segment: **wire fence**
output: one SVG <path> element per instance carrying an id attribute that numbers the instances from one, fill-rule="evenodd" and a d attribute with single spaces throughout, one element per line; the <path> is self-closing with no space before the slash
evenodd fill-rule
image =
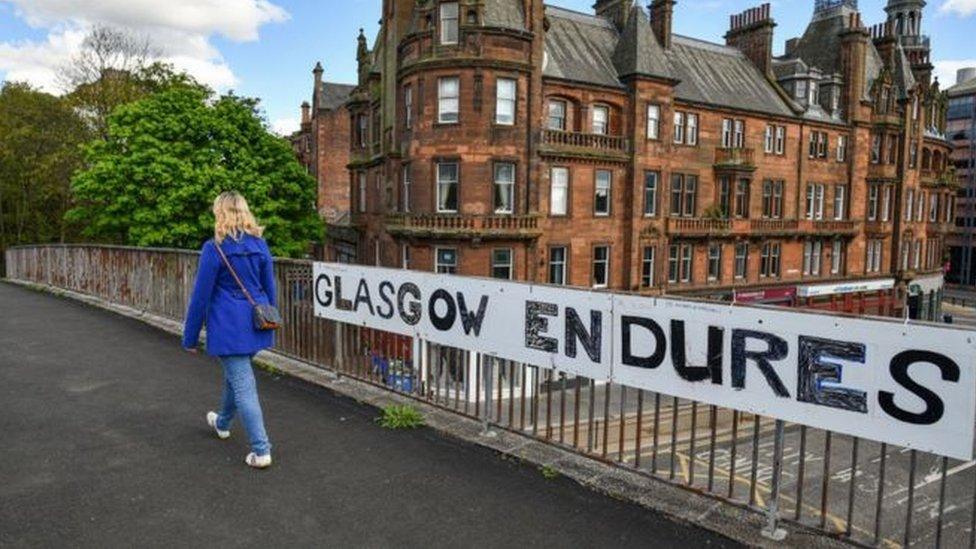
<path id="1" fill-rule="evenodd" d="M 976 547 L 976 464 L 781 421 L 618 384 L 566 374 L 540 366 L 518 363 L 363 327 L 337 323 L 313 316 L 312 262 L 283 260 L 276 261 L 279 305 L 285 326 L 276 336 L 276 352 L 481 421 L 486 427 L 508 430 L 766 514 L 772 530 L 783 519 L 860 545 L 894 547 L 923 546 Z M 7 278 L 70 290 L 175 320 L 183 319 L 199 256 L 193 251 L 83 245 L 17 247 L 7 251 Z"/>

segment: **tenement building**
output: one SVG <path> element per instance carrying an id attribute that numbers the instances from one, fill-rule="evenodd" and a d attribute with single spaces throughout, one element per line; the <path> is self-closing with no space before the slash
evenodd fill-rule
<path id="1" fill-rule="evenodd" d="M 350 157 L 350 115 L 345 105 L 356 86 L 323 81 L 324 68 L 319 62 L 313 69 L 314 80 L 311 103 L 305 101 L 301 107 L 301 129 L 290 137 L 293 149 L 307 171 L 316 178 L 318 184 L 317 199 L 317 209 L 325 224 L 329 235 L 328 246 L 318 255 L 332 261 L 353 261 L 357 257 L 358 235 L 352 226 L 350 206 L 350 190 L 348 165 Z"/>
<path id="2" fill-rule="evenodd" d="M 944 133 L 947 100 L 932 77 L 928 37 L 922 34 L 924 0 L 890 0 L 882 23 L 866 27 L 855 0 L 816 0 L 805 35 L 787 41 L 784 56 L 773 57 L 774 21 L 768 4 L 732 16 L 724 45 L 672 33 L 672 21 L 682 13 L 673 0 L 655 0 L 646 6 L 630 0 L 597 0 L 592 15 L 545 5 L 542 0 L 384 0 L 381 27 L 372 47 L 359 36 L 359 82 L 345 103 L 350 121 L 348 176 L 352 227 L 357 233 L 355 261 L 364 264 L 598 288 L 896 315 L 936 318 L 943 279 L 945 238 L 952 222 L 955 183 L 946 170 L 950 147 Z"/>
<path id="3" fill-rule="evenodd" d="M 949 105 L 947 115 L 948 135 L 954 146 L 951 162 L 955 169 L 960 185 L 956 215 L 956 231 L 949 239 L 951 254 L 951 269 L 948 275 L 949 281 L 969 286 L 976 286 L 976 68 L 966 68 L 958 71 L 957 81 L 956 85 L 948 89 Z"/>

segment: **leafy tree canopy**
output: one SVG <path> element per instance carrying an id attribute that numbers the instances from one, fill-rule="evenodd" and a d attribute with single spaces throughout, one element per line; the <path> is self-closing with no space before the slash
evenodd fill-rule
<path id="1" fill-rule="evenodd" d="M 321 238 L 322 225 L 314 209 L 316 184 L 300 165 L 286 142 L 267 131 L 258 112 L 256 100 L 230 95 L 215 98 L 201 86 L 177 84 L 138 101 L 117 107 L 108 118 L 108 138 L 93 141 L 86 149 L 87 169 L 77 174 L 71 183 L 78 206 L 69 213 L 69 219 L 86 225 L 85 236 L 99 240 L 141 246 L 195 248 L 213 234 L 212 201 L 222 191 L 237 190 L 247 197 L 258 220 L 266 227 L 269 244 L 275 254 L 294 257 L 305 253 L 310 242 Z"/>
<path id="2" fill-rule="evenodd" d="M 70 203 L 69 178 L 82 163 L 81 144 L 89 138 L 86 125 L 69 104 L 61 98 L 39 91 L 26 84 L 7 82 L 0 89 L 0 250 L 11 244 L 63 241 L 73 236 L 72 229 L 64 223 L 63 216 Z"/>

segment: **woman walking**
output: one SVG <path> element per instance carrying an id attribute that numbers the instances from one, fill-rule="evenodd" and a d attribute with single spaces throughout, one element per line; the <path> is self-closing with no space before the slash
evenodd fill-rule
<path id="1" fill-rule="evenodd" d="M 182 345 L 187 351 L 196 352 L 202 325 L 206 323 L 206 349 L 208 355 L 217 357 L 223 369 L 223 398 L 219 412 L 207 412 L 206 421 L 220 439 L 228 439 L 230 425 L 235 416 L 239 414 L 253 450 L 245 458 L 246 465 L 261 469 L 271 465 L 271 446 L 266 433 L 251 362 L 254 354 L 273 345 L 273 331 L 255 321 L 259 309 L 275 311 L 276 299 L 272 257 L 266 242 L 262 239 L 263 228 L 258 225 L 244 198 L 236 192 L 224 192 L 213 203 L 215 222 L 214 238 L 203 244 L 196 281 L 187 312 Z"/>

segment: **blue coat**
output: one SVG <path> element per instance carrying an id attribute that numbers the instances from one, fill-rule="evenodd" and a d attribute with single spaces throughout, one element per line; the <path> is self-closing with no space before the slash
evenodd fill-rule
<path id="1" fill-rule="evenodd" d="M 202 247 L 197 276 L 186 316 L 183 339 L 183 348 L 193 348 L 197 346 L 201 329 L 205 322 L 207 332 L 206 345 L 208 354 L 213 356 L 250 355 L 273 345 L 273 331 L 255 329 L 253 325 L 253 308 L 236 282 L 217 251 L 213 240 L 209 240 Z M 245 234 L 239 241 L 228 236 L 220 246 L 255 302 L 277 306 L 277 301 L 272 257 L 266 242 L 261 238 Z"/>

